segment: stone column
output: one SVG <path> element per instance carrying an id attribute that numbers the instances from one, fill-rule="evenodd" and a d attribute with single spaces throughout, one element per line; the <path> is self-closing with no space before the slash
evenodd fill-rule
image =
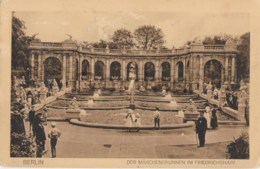
<path id="1" fill-rule="evenodd" d="M 81 86 L 82 76 L 82 58 L 80 58 L 84 56 L 79 55 L 79 71 L 78 75 L 79 79 L 78 82 L 79 80 L 79 87 L 78 85 L 79 89 L 80 90 L 81 90 Z"/>
<path id="2" fill-rule="evenodd" d="M 200 93 L 204 92 L 203 91 L 203 86 L 204 82 L 203 84 L 204 80 L 204 68 L 203 61 L 203 57 L 202 54 L 199 58 L 199 77 L 200 81 L 199 88 Z"/>
<path id="3" fill-rule="evenodd" d="M 171 70 L 170 68 L 171 72 L 170 81 L 171 86 L 171 90 L 174 90 L 174 86 L 175 74 L 175 70 L 174 72 L 175 66 L 175 61 L 173 58 L 171 61 Z"/>
<path id="4" fill-rule="evenodd" d="M 186 86 L 186 58 L 185 56 L 183 63 L 183 79 Z"/>
<path id="5" fill-rule="evenodd" d="M 155 71 L 155 79 L 157 85 L 159 82 L 159 60 L 156 60 Z"/>
<path id="6" fill-rule="evenodd" d="M 127 77 L 126 65 L 126 61 L 124 60 L 123 60 L 123 65 L 122 70 L 123 78 L 122 76 L 123 80 L 122 78 L 123 82 L 123 86 L 125 81 L 126 81 Z"/>
<path id="7" fill-rule="evenodd" d="M 141 59 L 140 61 L 139 64 L 140 62 L 138 69 L 139 67 L 138 76 L 139 79 L 140 85 L 143 85 L 144 78 L 143 75 L 143 62 Z"/>
<path id="8" fill-rule="evenodd" d="M 91 80 L 93 83 L 94 79 L 94 60 L 95 59 L 91 58 Z"/>
<path id="9" fill-rule="evenodd" d="M 191 57 L 191 73 L 190 71 L 191 75 L 191 78 L 192 86 L 191 86 L 193 91 L 196 90 L 197 90 L 197 76 L 196 72 L 197 72 L 195 68 L 195 65 L 197 65 L 197 60 L 195 55 Z"/>
<path id="10" fill-rule="evenodd" d="M 38 54 L 38 70 L 37 74 L 39 82 L 42 82 L 43 80 L 42 72 L 42 68 L 43 64 L 41 60 L 42 59 L 40 54 Z"/>
<path id="11" fill-rule="evenodd" d="M 125 82 L 126 76 L 125 69 L 126 71 L 125 66 L 125 61 L 123 58 L 122 62 L 121 71 L 121 77 L 120 90 L 124 90 L 124 84 Z"/>
<path id="12" fill-rule="evenodd" d="M 225 73 L 225 80 L 224 84 L 228 84 L 229 79 L 228 70 L 228 61 L 229 57 L 227 56 L 225 56 L 225 69 L 224 67 Z"/>
<path id="13" fill-rule="evenodd" d="M 31 79 L 34 79 L 35 77 L 35 71 L 34 73 L 35 69 L 35 65 L 34 63 L 35 59 L 35 56 L 33 52 L 31 55 Z"/>
<path id="14" fill-rule="evenodd" d="M 109 87 L 110 77 L 110 61 L 108 58 L 106 61 L 106 75 L 105 79 L 106 83 L 106 87 Z"/>
<path id="15" fill-rule="evenodd" d="M 73 57 L 71 54 L 69 57 L 69 86 L 72 87 L 73 85 L 73 79 L 71 78 L 73 78 L 72 74 L 73 76 Z"/>
<path id="16" fill-rule="evenodd" d="M 66 62 L 66 56 L 65 54 L 62 58 L 63 63 L 62 68 L 62 90 L 66 90 L 66 69 L 67 71 Z"/>
<path id="17" fill-rule="evenodd" d="M 204 80 L 204 74 L 203 61 L 203 56 L 200 56 L 199 59 L 199 77 L 203 82 Z"/>
<path id="18" fill-rule="evenodd" d="M 161 84 L 162 80 L 162 68 L 159 60 L 158 69 L 158 85 Z"/>
<path id="19" fill-rule="evenodd" d="M 174 78 L 175 76 L 174 81 L 177 82 L 178 82 L 178 65 L 175 64 L 174 67 L 175 71 L 174 72 Z M 178 61 L 177 60 L 177 62 L 178 62 Z"/>
<path id="20" fill-rule="evenodd" d="M 186 75 L 190 78 L 188 78 L 189 81 L 187 82 L 192 83 L 193 79 L 193 56 L 191 56 L 190 59 L 189 72 L 190 73 Z"/>
<path id="21" fill-rule="evenodd" d="M 124 78 L 125 74 L 125 69 L 124 71 L 125 65 L 124 60 L 123 60 L 119 63 L 121 64 L 121 68 L 120 73 L 121 71 L 120 75 L 121 73 L 120 78 L 120 80 L 123 81 L 125 77 Z"/>
<path id="22" fill-rule="evenodd" d="M 232 56 L 232 60 L 231 71 L 232 83 L 235 83 L 235 56 Z"/>

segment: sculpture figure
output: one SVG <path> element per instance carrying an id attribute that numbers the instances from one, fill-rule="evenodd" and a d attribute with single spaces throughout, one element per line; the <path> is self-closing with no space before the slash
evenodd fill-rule
<path id="1" fill-rule="evenodd" d="M 79 106 L 77 102 L 76 97 L 73 97 L 73 98 L 70 104 L 69 103 L 69 108 L 72 109 L 77 110 L 75 109 L 79 109 Z"/>

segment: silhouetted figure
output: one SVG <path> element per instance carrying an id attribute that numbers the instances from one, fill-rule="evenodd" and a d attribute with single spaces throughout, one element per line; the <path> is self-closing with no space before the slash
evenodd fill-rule
<path id="1" fill-rule="evenodd" d="M 196 126 L 196 133 L 198 134 L 199 142 L 199 146 L 197 147 L 204 147 L 205 143 L 205 138 L 207 127 L 207 121 L 205 117 L 204 118 L 204 113 L 202 112 L 200 112 L 200 115 L 197 121 Z"/>
<path id="2" fill-rule="evenodd" d="M 217 113 L 216 109 L 213 109 L 212 111 L 211 120 L 210 124 L 211 124 L 212 129 L 216 129 L 218 126 L 218 122 L 216 113 Z"/>
<path id="3" fill-rule="evenodd" d="M 160 114 L 159 109 L 160 108 L 156 107 L 156 111 L 154 113 L 154 128 L 159 130 L 160 128 Z"/>

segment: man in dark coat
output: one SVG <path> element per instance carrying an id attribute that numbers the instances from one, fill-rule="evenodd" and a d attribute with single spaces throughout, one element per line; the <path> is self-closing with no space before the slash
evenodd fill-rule
<path id="1" fill-rule="evenodd" d="M 36 126 L 35 118 L 36 120 L 35 113 L 35 106 L 32 106 L 30 112 L 29 110 L 28 119 L 30 123 L 30 131 L 34 132 L 33 133 L 33 136 L 35 136 L 35 124 Z"/>
<path id="2" fill-rule="evenodd" d="M 46 152 L 45 149 L 45 143 L 46 139 L 45 130 L 43 124 L 41 120 L 42 118 L 42 114 L 40 113 L 39 112 L 36 116 L 36 117 L 35 121 L 36 120 L 35 124 L 36 122 L 36 127 L 35 131 L 36 137 L 37 153 L 37 157 L 42 157 L 42 155 Z"/>
<path id="3" fill-rule="evenodd" d="M 205 136 L 207 128 L 207 121 L 203 114 L 205 113 L 201 112 L 200 111 L 200 115 L 197 121 L 196 126 L 196 133 L 198 134 L 199 142 L 199 146 L 197 147 L 204 147 L 205 143 Z"/>

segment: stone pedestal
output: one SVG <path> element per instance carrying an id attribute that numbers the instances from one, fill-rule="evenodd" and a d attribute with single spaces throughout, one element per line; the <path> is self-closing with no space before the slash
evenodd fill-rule
<path id="1" fill-rule="evenodd" d="M 177 123 L 175 124 L 183 124 L 184 122 L 184 117 L 177 115 L 175 116 L 176 120 L 175 122 Z"/>
<path id="2" fill-rule="evenodd" d="M 226 100 L 226 95 L 225 94 L 221 94 L 219 97 L 219 106 L 222 107 Z"/>
<path id="3" fill-rule="evenodd" d="M 46 92 L 40 92 L 40 98 L 38 98 L 42 101 L 44 101 L 46 98 Z"/>
<path id="4" fill-rule="evenodd" d="M 209 101 L 212 97 L 212 90 L 208 89 L 207 92 L 207 98 Z"/>
<path id="5" fill-rule="evenodd" d="M 59 90 L 58 86 L 54 86 L 52 90 L 53 94 L 56 96 L 58 94 Z"/>
<path id="6" fill-rule="evenodd" d="M 241 98 L 238 100 L 238 120 L 243 121 L 245 121 L 245 113 L 246 109 L 244 108 L 246 108 L 245 99 Z"/>
<path id="7" fill-rule="evenodd" d="M 76 91 L 79 91 L 80 89 L 79 85 L 79 81 L 76 81 L 76 86 L 75 87 Z"/>
<path id="8" fill-rule="evenodd" d="M 70 109 L 66 110 L 66 118 L 67 120 L 74 119 L 79 119 L 80 118 L 79 114 L 80 116 L 80 109 Z"/>
<path id="9" fill-rule="evenodd" d="M 192 89 L 193 91 L 197 90 L 197 84 L 194 80 L 192 83 Z"/>

